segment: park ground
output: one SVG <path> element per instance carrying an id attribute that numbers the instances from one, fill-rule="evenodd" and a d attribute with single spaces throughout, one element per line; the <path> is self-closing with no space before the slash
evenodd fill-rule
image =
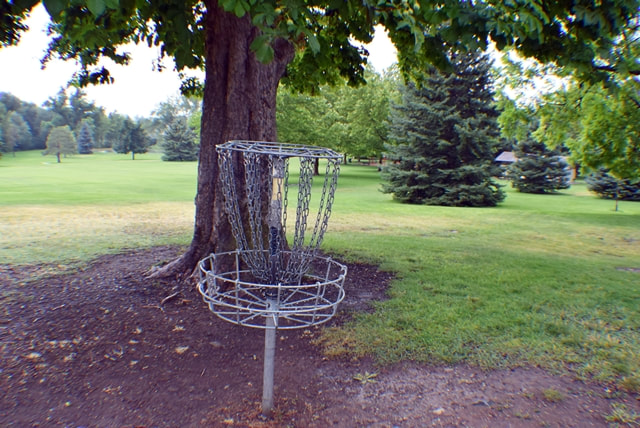
<path id="1" fill-rule="evenodd" d="M 367 357 L 327 357 L 317 339 L 323 327 L 279 332 L 276 360 L 275 412 L 272 419 L 260 418 L 263 331 L 239 327 L 216 318 L 203 303 L 192 282 L 178 283 L 145 280 L 145 274 L 153 266 L 169 261 L 183 249 L 175 245 L 102 256 L 80 269 L 59 265 L 0 265 L 1 306 L 0 314 L 0 427 L 225 427 L 426 427 L 430 426 L 511 427 L 548 427 L 639 426 L 640 404 L 638 395 L 628 394 L 603 383 L 580 381 L 568 373 L 553 373 L 534 366 L 489 371 L 465 364 L 431 365 L 405 361 L 383 366 Z M 350 264 L 346 287 L 347 297 L 334 324 L 341 324 L 356 312 L 369 310 L 371 301 L 385 298 L 384 287 L 393 275 L 368 264 Z"/>

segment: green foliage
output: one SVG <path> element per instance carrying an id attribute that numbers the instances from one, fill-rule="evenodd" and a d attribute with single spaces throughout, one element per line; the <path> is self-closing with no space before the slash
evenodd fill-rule
<path id="1" fill-rule="evenodd" d="M 560 155 L 557 151 L 550 150 L 543 144 L 530 138 L 517 144 L 514 153 L 517 159 L 509 168 L 507 176 L 511 180 L 512 186 L 521 192 L 528 193 L 552 193 L 562 189 L 566 189 L 570 187 L 571 172 L 568 164 Z"/>
<path id="2" fill-rule="evenodd" d="M 387 133 L 387 122 L 390 100 L 397 86 L 395 78 L 392 74 L 380 75 L 369 69 L 366 76 L 369 84 L 355 89 L 344 85 L 333 87 L 324 85 L 312 96 L 298 93 L 282 87 L 277 96 L 277 115 L 278 137 L 281 141 L 330 147 L 350 157 L 380 157 L 383 151 Z"/>
<path id="3" fill-rule="evenodd" d="M 176 118 L 169 126 L 165 132 L 163 138 L 162 146 L 164 151 L 163 161 L 196 161 L 198 158 L 198 146 L 196 142 L 196 136 L 189 126 L 185 118 Z"/>
<path id="4" fill-rule="evenodd" d="M 609 199 L 635 201 L 640 201 L 640 178 L 634 181 L 617 179 L 608 174 L 605 171 L 601 170 L 587 176 L 585 180 L 588 189 L 604 199 Z"/>
<path id="5" fill-rule="evenodd" d="M 556 92 L 546 97 L 546 103 L 539 109 L 540 127 L 533 135 L 539 140 L 553 146 L 564 143 L 571 152 L 571 160 L 589 170 L 607 169 L 610 174 L 620 179 L 634 179 L 640 175 L 640 107 L 637 97 L 638 84 L 630 80 L 620 89 L 606 88 L 600 85 L 573 85 L 569 89 Z"/>
<path id="6" fill-rule="evenodd" d="M 135 160 L 135 154 L 146 153 L 150 145 L 152 145 L 152 141 L 140 123 L 136 123 L 127 117 L 122 124 L 118 138 L 113 144 L 112 148 L 115 152 L 124 154 L 131 153 L 132 160 Z"/>
<path id="7" fill-rule="evenodd" d="M 394 198 L 404 202 L 453 206 L 494 206 L 504 199 L 504 194 L 492 179 L 492 175 L 497 175 L 497 168 L 493 166 L 499 131 L 496 119 L 498 114 L 494 104 L 487 57 L 474 54 L 458 54 L 451 60 L 456 65 L 452 74 L 443 74 L 433 68 L 420 89 L 411 84 L 404 89 L 402 104 L 393 106 L 389 138 L 393 143 L 388 145 L 390 166 L 385 167 L 383 192 L 393 194 Z"/>
<path id="8" fill-rule="evenodd" d="M 46 149 L 43 153 L 43 155 L 55 155 L 59 164 L 61 161 L 61 155 L 67 155 L 76 153 L 76 140 L 68 125 L 63 125 L 65 126 L 56 127 L 51 130 L 47 138 L 46 145 Z"/>
<path id="9" fill-rule="evenodd" d="M 23 118 L 21 114 L 16 111 L 11 111 L 5 119 L 2 125 L 4 138 L 4 147 L 5 151 L 14 153 L 18 150 L 24 147 L 30 148 L 32 136 L 30 128 Z"/>
<path id="10" fill-rule="evenodd" d="M 315 96 L 304 94 L 298 94 L 284 88 L 278 92 L 276 113 L 278 133 L 278 140 L 291 143 L 315 145 L 337 148 L 337 142 L 328 131 L 336 119 L 337 115 L 326 96 L 328 89 L 324 88 Z"/>
<path id="11" fill-rule="evenodd" d="M 162 136 L 175 121 L 179 119 L 183 119 L 188 120 L 192 129 L 196 129 L 199 137 L 200 130 L 201 104 L 201 99 L 192 97 L 180 96 L 171 97 L 158 105 L 156 109 L 152 112 L 151 123 L 147 131 L 159 140 L 161 140 Z"/>
<path id="12" fill-rule="evenodd" d="M 311 89 L 346 78 L 352 84 L 362 83 L 367 52 L 351 42 L 371 42 L 375 25 L 383 25 L 398 49 L 399 64 L 404 73 L 420 73 L 430 63 L 446 69 L 451 67 L 447 54 L 451 50 L 485 50 L 492 42 L 499 50 L 514 45 L 522 55 L 573 69 L 582 77 L 589 80 L 610 78 L 611 74 L 637 71 L 631 40 L 624 31 L 628 28 L 631 36 L 638 2 L 634 0 L 607 0 L 595 8 L 590 0 L 579 0 L 570 4 L 542 4 L 531 0 L 515 3 L 496 0 L 480 2 L 406 2 L 401 5 L 350 1 L 310 3 L 304 0 L 274 1 L 223 0 L 218 5 L 237 18 L 247 18 L 260 32 L 252 41 L 251 48 L 261 62 L 269 62 L 276 54 L 275 44 L 282 38 L 294 44 L 298 52 L 287 73 L 286 82 L 299 89 Z M 126 64 L 131 58 L 117 48 L 132 42 L 143 42 L 160 46 L 162 54 L 173 58 L 179 71 L 203 66 L 206 53 L 204 48 L 206 17 L 216 6 L 195 1 L 164 1 L 161 6 L 146 2 L 119 2 L 115 0 L 92 0 L 73 2 L 66 0 L 48 0 L 43 2 L 55 22 L 53 31 L 56 36 L 50 47 L 50 53 L 66 59 L 78 60 L 82 68 L 75 78 L 81 84 L 111 82 L 109 70 L 100 65 L 100 58 L 109 58 L 117 64 Z M 5 4 L 0 29 L 0 42 L 4 45 L 16 44 L 24 28 L 23 20 L 36 1 L 31 0 Z M 198 84 L 185 81 L 185 88 L 199 88 Z"/>
<path id="13" fill-rule="evenodd" d="M 8 117 L 14 113 L 19 114 L 24 122 L 28 125 L 30 136 L 25 136 L 15 149 L 17 151 L 40 149 L 45 149 L 47 136 L 53 127 L 68 125 L 75 133 L 80 132 L 82 121 L 90 120 L 95 144 L 102 144 L 104 140 L 105 129 L 108 125 L 108 120 L 102 108 L 98 107 L 92 102 L 86 100 L 84 92 L 76 89 L 69 97 L 64 89 L 60 89 L 56 95 L 51 97 L 40 107 L 32 103 L 28 103 L 9 93 L 0 93 L 0 129 L 9 126 Z M 7 134 L 12 134 L 11 129 Z"/>
<path id="14" fill-rule="evenodd" d="M 76 140 L 78 145 L 77 152 L 80 154 L 91 154 L 94 146 L 94 142 L 93 133 L 91 127 L 90 120 L 83 120 L 78 131 Z"/>

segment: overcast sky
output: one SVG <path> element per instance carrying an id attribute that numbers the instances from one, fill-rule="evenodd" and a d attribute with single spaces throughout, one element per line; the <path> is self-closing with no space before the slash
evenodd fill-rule
<path id="1" fill-rule="evenodd" d="M 30 30 L 22 36 L 18 46 L 0 48 L 0 92 L 10 92 L 22 100 L 40 105 L 50 97 L 55 95 L 61 87 L 66 86 L 77 66 L 74 62 L 50 61 L 42 71 L 40 62 L 48 43 L 46 28 L 49 16 L 40 2 L 33 10 L 27 22 Z M 139 116 L 144 117 L 149 116 L 159 103 L 179 93 L 180 81 L 171 61 L 165 60 L 166 69 L 162 72 L 153 72 L 153 62 L 158 56 L 159 48 L 149 48 L 145 45 L 133 47 L 131 63 L 126 67 L 114 65 L 109 68 L 115 80 L 114 85 L 102 85 L 85 88 L 87 98 L 94 101 L 96 105 L 104 107 L 109 112 L 115 111 L 134 117 Z M 395 49 L 382 30 L 376 34 L 373 44 L 366 47 L 370 52 L 369 62 L 379 71 L 383 71 L 396 61 Z"/>

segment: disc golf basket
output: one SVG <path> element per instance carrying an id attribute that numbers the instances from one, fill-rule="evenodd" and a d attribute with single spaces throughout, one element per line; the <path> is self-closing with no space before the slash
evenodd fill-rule
<path id="1" fill-rule="evenodd" d="M 332 150 L 320 147 L 267 142 L 231 141 L 217 147 L 219 167 L 226 212 L 238 247 L 235 251 L 215 253 L 200 261 L 198 289 L 212 312 L 222 319 L 239 325 L 265 329 L 265 342 L 262 413 L 269 416 L 273 406 L 273 384 L 276 330 L 310 327 L 326 322 L 336 313 L 337 306 L 344 298 L 344 281 L 347 271 L 346 266 L 318 253 L 330 217 L 339 171 L 341 156 Z M 315 163 L 321 161 L 326 164 L 323 175 L 316 177 L 321 183 L 313 190 L 320 194 L 312 198 Z M 299 165 L 299 175 L 293 172 Z"/>

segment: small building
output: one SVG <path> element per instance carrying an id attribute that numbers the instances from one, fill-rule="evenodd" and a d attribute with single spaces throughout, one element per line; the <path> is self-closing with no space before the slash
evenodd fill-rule
<path id="1" fill-rule="evenodd" d="M 504 165 L 512 163 L 517 161 L 517 157 L 515 156 L 514 152 L 510 151 L 504 151 L 498 155 L 494 160 L 494 161 Z"/>

